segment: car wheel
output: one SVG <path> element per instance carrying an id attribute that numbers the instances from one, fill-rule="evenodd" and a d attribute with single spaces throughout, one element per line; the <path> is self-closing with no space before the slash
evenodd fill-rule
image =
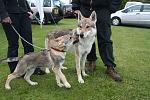
<path id="1" fill-rule="evenodd" d="M 41 23 L 45 25 L 48 24 L 48 17 L 47 16 L 44 16 L 43 23 Z M 41 24 L 38 22 L 40 19 L 39 13 L 38 13 L 34 16 L 36 16 L 38 20 L 37 21 L 38 24 Z M 43 14 L 45 15 L 45 13 Z"/>
<path id="2" fill-rule="evenodd" d="M 44 25 L 48 24 L 48 19 L 46 18 L 44 18 L 43 23 Z"/>
<path id="3" fill-rule="evenodd" d="M 121 24 L 121 22 L 120 18 L 116 17 L 113 17 L 111 21 L 112 25 L 113 25 L 117 26 Z"/>
<path id="4" fill-rule="evenodd" d="M 51 24 L 58 24 L 58 21 L 56 20 L 51 20 Z"/>

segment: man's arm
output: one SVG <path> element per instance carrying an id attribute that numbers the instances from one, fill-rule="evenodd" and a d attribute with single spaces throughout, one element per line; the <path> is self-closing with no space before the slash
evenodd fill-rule
<path id="1" fill-rule="evenodd" d="M 4 1 L 5 0 L 0 0 L 0 14 L 1 20 L 2 20 L 7 17 L 8 17 L 8 14 L 5 8 Z"/>
<path id="2" fill-rule="evenodd" d="M 30 7 L 28 2 L 26 0 L 26 3 L 28 11 L 33 13 L 33 12 Z"/>
<path id="3" fill-rule="evenodd" d="M 33 19 L 33 12 L 30 7 L 28 2 L 26 0 L 27 9 L 28 7 L 28 12 L 27 13 L 29 14 L 29 18 L 32 19 Z"/>

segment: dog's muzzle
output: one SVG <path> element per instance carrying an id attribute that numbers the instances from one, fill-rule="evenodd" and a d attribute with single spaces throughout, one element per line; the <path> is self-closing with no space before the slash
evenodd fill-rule
<path id="1" fill-rule="evenodd" d="M 73 40 L 73 45 L 79 42 L 79 39 L 78 39 L 74 41 Z"/>
<path id="2" fill-rule="evenodd" d="M 78 35 L 81 37 L 79 38 L 83 38 L 84 36 L 84 34 L 82 33 Z"/>

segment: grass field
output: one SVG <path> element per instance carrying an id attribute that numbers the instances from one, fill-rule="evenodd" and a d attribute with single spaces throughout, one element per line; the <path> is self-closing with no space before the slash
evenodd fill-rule
<path id="1" fill-rule="evenodd" d="M 39 76 L 33 75 L 32 80 L 36 81 L 40 84 L 36 86 L 30 86 L 21 78 L 16 79 L 11 82 L 12 90 L 5 90 L 4 85 L 7 74 L 8 76 L 9 70 L 7 64 L 0 64 L 0 100 L 150 100 L 150 29 L 146 28 L 129 27 L 121 26 L 116 26 L 118 27 L 113 26 L 112 29 L 113 30 L 112 35 L 114 49 L 114 53 L 116 60 L 117 65 L 117 69 L 121 76 L 122 76 L 123 80 L 122 82 L 115 82 L 109 77 L 104 74 L 105 68 L 99 56 L 99 54 L 97 51 L 98 58 L 97 63 L 97 67 L 95 72 L 91 73 L 89 77 L 85 77 L 85 84 L 78 84 L 77 77 L 75 71 L 74 53 L 68 51 L 65 64 L 68 68 L 67 70 L 62 70 L 68 80 L 68 82 L 72 85 L 72 89 L 59 88 L 56 84 L 54 73 L 46 74 L 48 75 Z M 39 25 L 33 24 L 33 40 L 35 44 L 39 46 L 44 47 L 44 39 L 48 31 L 52 31 L 59 28 L 76 28 L 76 19 L 65 19 L 60 22 L 57 26 L 53 25 L 43 25 L 43 27 L 41 30 Z M 7 43 L 4 32 L 2 30 L 2 26 L 0 26 L 0 59 L 5 58 L 7 51 Z M 23 55 L 23 49 L 20 45 L 19 56 Z M 37 48 L 36 51 L 40 51 Z"/>

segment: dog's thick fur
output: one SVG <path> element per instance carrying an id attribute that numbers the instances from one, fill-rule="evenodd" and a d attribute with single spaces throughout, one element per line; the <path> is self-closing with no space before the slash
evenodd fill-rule
<path id="1" fill-rule="evenodd" d="M 87 18 L 83 17 L 81 13 L 79 11 L 78 20 L 78 26 L 76 30 L 76 33 L 79 37 L 79 42 L 75 44 L 75 49 L 76 63 L 76 67 L 78 79 L 79 84 L 80 83 L 84 83 L 84 81 L 82 77 L 83 74 L 83 76 L 87 76 L 87 74 L 85 72 L 85 63 L 87 55 L 90 53 L 91 49 L 96 37 L 96 22 L 97 20 L 95 11 L 94 10 L 89 18 Z M 82 76 L 81 74 L 82 72 Z"/>
<path id="2" fill-rule="evenodd" d="M 45 48 L 47 49 L 51 49 L 51 47 L 52 47 L 58 50 L 62 50 L 64 48 L 60 47 L 59 43 L 60 45 L 62 41 L 63 42 L 64 42 L 66 45 L 65 40 L 69 40 L 66 38 L 69 38 L 69 36 L 64 37 L 61 41 L 57 42 L 59 41 L 52 41 L 55 39 L 63 35 L 70 34 L 72 34 L 72 36 L 75 42 L 75 39 L 76 41 L 74 34 L 74 33 L 72 29 L 60 29 L 62 30 L 58 30 L 53 32 L 48 33 L 48 34 L 45 39 Z M 46 73 L 50 73 L 49 68 L 46 68 L 45 71 Z M 61 69 L 67 69 L 67 67 L 65 67 L 61 66 Z M 66 43 L 68 44 L 65 46 L 69 45 L 70 47 L 70 43 Z M 63 53 L 64 55 L 65 58 L 66 53 Z M 59 52 L 55 50 L 56 52 L 57 53 L 61 53 Z M 61 65 L 64 63 L 63 61 Z M 69 48 L 65 48 L 67 49 Z M 66 51 L 68 50 L 64 50 Z"/>
<path id="3" fill-rule="evenodd" d="M 65 76 L 61 71 L 61 68 L 60 68 L 64 62 L 66 53 L 66 51 L 71 44 L 72 46 L 72 44 L 74 40 L 73 38 L 74 38 L 73 34 L 68 34 L 72 31 L 71 30 L 67 30 L 63 31 L 64 30 L 58 30 L 60 31 L 51 32 L 47 35 L 46 40 L 46 45 L 47 49 L 36 53 L 34 52 L 28 54 L 23 56 L 23 57 L 19 62 L 16 67 L 15 71 L 12 74 L 8 75 L 5 85 L 6 90 L 7 89 L 11 89 L 10 84 L 11 80 L 15 78 L 19 77 L 25 74 L 24 79 L 31 85 L 37 85 L 38 83 L 30 80 L 30 77 L 33 73 L 36 67 L 52 67 L 52 68 L 54 72 L 56 77 L 57 85 L 60 87 L 65 86 L 66 88 L 70 88 L 71 86 L 67 81 L 66 77 Z"/>

